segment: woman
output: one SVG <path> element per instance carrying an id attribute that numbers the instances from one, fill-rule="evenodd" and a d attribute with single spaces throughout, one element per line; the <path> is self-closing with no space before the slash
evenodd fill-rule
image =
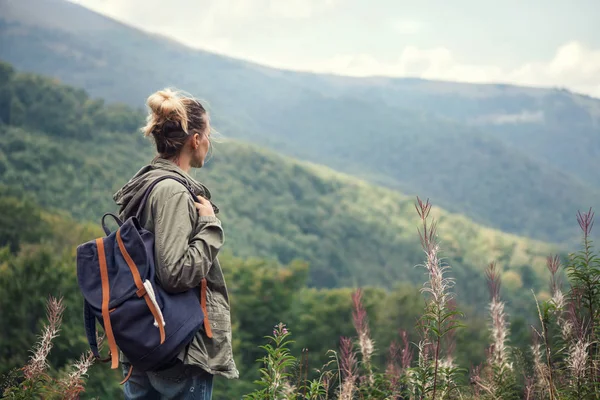
<path id="1" fill-rule="evenodd" d="M 204 326 L 174 362 L 170 362 L 158 371 L 145 372 L 133 370 L 123 389 L 126 400 L 141 399 L 192 399 L 209 400 L 212 396 L 213 375 L 220 375 L 230 379 L 239 377 L 232 353 L 230 309 L 227 288 L 217 255 L 224 241 L 223 229 L 215 214 L 219 210 L 209 201 L 211 197 L 209 190 L 189 175 L 190 169 L 202 167 L 210 147 L 210 123 L 208 114 L 199 101 L 170 90 L 162 90 L 151 95 L 147 101 L 150 111 L 143 132 L 154 139 L 158 155 L 150 164 L 144 167 L 121 189 L 113 196 L 120 209 L 120 217 L 124 220 L 136 213 L 146 188 L 157 178 L 166 175 L 175 176 L 184 180 L 187 185 L 198 197 L 199 202 L 195 202 L 188 189 L 181 183 L 172 179 L 166 179 L 156 184 L 147 201 L 140 223 L 155 235 L 156 277 L 165 290 L 175 292 L 205 289 L 205 308 L 207 316 Z M 121 355 L 124 375 L 130 371 L 128 361 Z"/>

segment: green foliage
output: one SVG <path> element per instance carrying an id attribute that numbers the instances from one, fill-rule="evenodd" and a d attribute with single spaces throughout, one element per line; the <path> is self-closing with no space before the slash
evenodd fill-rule
<path id="1" fill-rule="evenodd" d="M 417 199 L 416 208 L 420 218 L 422 226 L 418 231 L 426 258 L 423 266 L 427 272 L 428 279 L 421 290 L 425 297 L 425 308 L 419 319 L 418 324 L 421 331 L 421 340 L 419 344 L 419 361 L 416 367 L 408 372 L 414 376 L 409 381 L 409 386 L 415 397 L 431 396 L 434 400 L 437 396 L 451 398 L 456 384 L 455 380 L 459 370 L 453 363 L 452 353 L 448 345 L 443 348 L 443 341 L 449 337 L 453 338 L 458 328 L 464 327 L 460 320 L 464 315 L 456 306 L 452 290 L 454 286 L 454 279 L 449 276 L 450 266 L 441 262 L 440 246 L 437 240 L 437 224 L 435 220 L 430 218 L 431 204 Z"/>
<path id="2" fill-rule="evenodd" d="M 254 366 L 265 350 L 267 365 L 282 361 L 293 372 L 304 371 L 297 398 L 321 398 L 335 393 L 335 371 L 313 367 L 331 365 L 328 350 L 337 348 L 340 335 L 352 337 L 352 289 L 342 287 L 364 287 L 364 308 L 369 315 L 373 342 L 383 348 L 397 338 L 398 329 L 405 329 L 413 342 L 418 335 L 415 323 L 421 316 L 424 302 L 414 284 L 422 282 L 422 271 L 412 268 L 424 257 L 415 234 L 412 201 L 396 192 L 364 183 L 319 167 L 306 165 L 236 142 L 215 146 L 214 158 L 197 176 L 209 186 L 222 213 L 228 249 L 220 256 L 232 298 L 234 353 L 243 377 L 238 382 L 217 381 L 215 393 L 223 398 L 239 398 L 253 389 L 252 382 L 263 378 L 272 384 L 275 370 L 268 367 L 264 376 Z M 101 235 L 97 220 L 102 213 L 115 209 L 110 195 L 153 155 L 150 147 L 134 132 L 142 122 L 141 113 L 124 107 L 108 106 L 78 91 L 34 75 L 15 73 L 0 67 L 1 94 L 6 92 L 21 111 L 0 124 L 0 177 L 4 186 L 0 187 L 0 246 L 0 326 L 7 327 L 0 332 L 0 376 L 22 366 L 43 322 L 43 305 L 49 292 L 63 297 L 66 307 L 60 334 L 49 357 L 51 378 L 63 377 L 87 347 L 81 315 L 81 300 L 75 277 L 75 245 Z M 465 380 L 460 367 L 484 363 L 487 337 L 483 318 L 484 279 L 481 267 L 491 259 L 498 259 L 502 274 L 513 279 L 506 291 L 519 324 L 513 325 L 515 347 L 526 348 L 529 338 L 525 327 L 531 320 L 531 302 L 523 286 L 539 290 L 544 258 L 553 247 L 477 226 L 467 219 L 433 207 L 447 263 L 453 267 L 458 305 L 465 315 L 465 328 L 456 333 L 455 363 L 450 366 L 428 362 L 415 363 L 396 379 L 381 371 L 389 360 L 383 351 L 360 363 L 363 382 L 358 381 L 357 395 L 378 400 L 401 392 L 421 396 L 436 389 L 436 397 L 455 398 L 457 385 Z M 597 258 L 587 244 L 583 252 L 572 258 L 568 268 L 576 285 L 591 294 L 580 309 L 587 318 L 598 315 Z M 119 398 L 119 372 L 97 364 L 92 368 L 84 397 Z M 454 310 L 430 306 L 425 317 L 429 333 L 443 340 L 454 328 Z M 259 348 L 274 323 L 285 320 L 294 330 L 297 340 Z M 58 115 L 57 101 L 67 115 Z M 300 361 L 291 357 L 292 353 L 303 354 Z M 501 386 L 521 388 L 519 382 Z M 589 346 L 590 354 L 597 354 L 597 347 Z"/>
<path id="3" fill-rule="evenodd" d="M 47 303 L 47 323 L 28 363 L 21 369 L 11 371 L 8 376 L 8 380 L 1 388 L 0 395 L 10 399 L 37 399 L 42 398 L 50 400 L 73 400 L 78 399 L 80 394 L 84 389 L 84 377 L 95 359 L 89 350 L 81 356 L 78 362 L 69 367 L 70 372 L 56 375 L 49 372 L 47 358 L 54 345 L 54 339 L 59 335 L 64 307 L 62 300 L 51 297 Z"/>
<path id="4" fill-rule="evenodd" d="M 597 398 L 600 392 L 599 377 L 597 367 L 600 355 L 594 347 L 596 333 L 593 323 L 584 322 L 590 310 L 585 308 L 585 304 L 595 304 L 600 279 L 590 279 L 589 275 L 595 273 L 598 256 L 592 249 L 588 239 L 593 222 L 593 213 L 579 213 L 579 222 L 584 235 L 583 245 L 577 256 L 572 257 L 568 268 L 573 277 L 568 307 L 562 294 L 559 278 L 560 261 L 558 257 L 549 257 L 548 268 L 552 275 L 551 284 L 552 298 L 537 306 L 541 327 L 537 329 L 531 354 L 524 354 L 512 345 L 505 350 L 502 331 L 506 329 L 504 322 L 503 302 L 499 296 L 499 277 L 493 265 L 489 269 L 490 288 L 492 296 L 490 307 L 493 340 L 484 369 L 476 368 L 471 374 L 469 386 L 465 379 L 467 370 L 454 366 L 451 359 L 438 363 L 439 335 L 446 332 L 440 328 L 439 315 L 426 308 L 424 319 L 435 323 L 425 324 L 425 333 L 418 345 L 419 356 L 415 366 L 401 370 L 389 366 L 385 375 L 373 372 L 364 356 L 358 368 L 354 350 L 342 347 L 340 381 L 333 398 L 344 399 L 482 399 L 486 400 L 531 398 L 548 399 L 588 399 Z M 265 376 L 291 376 L 284 373 L 278 374 L 276 359 L 289 368 L 295 359 L 286 348 L 282 351 L 267 345 L 269 365 L 275 368 L 264 368 Z M 432 281 L 427 291 L 432 297 L 430 304 L 442 298 Z M 261 382 L 265 389 L 278 387 L 273 379 L 263 379 Z M 268 395 L 264 391 L 252 393 L 259 396 L 250 398 L 281 398 L 277 395 Z M 299 390 L 288 386 L 290 391 L 286 398 L 298 398 Z M 355 326 L 361 342 L 364 327 Z M 355 303 L 354 317 L 357 324 L 357 314 L 361 307 Z M 424 239 L 424 248 L 437 250 Z M 554 338 L 551 332 L 553 327 L 560 338 Z M 428 262 L 437 258 L 427 254 Z M 431 330 L 435 331 L 433 335 L 426 334 Z M 422 237 L 434 237 L 424 233 Z"/>
<path id="5" fill-rule="evenodd" d="M 53 76 L 112 102 L 123 102 L 135 107 L 141 106 L 149 94 L 167 85 L 174 85 L 208 101 L 213 112 L 215 126 L 231 137 L 271 148 L 282 153 L 321 164 L 408 192 L 434 198 L 436 204 L 502 230 L 550 241 L 566 241 L 576 236 L 571 221 L 573 210 L 596 205 L 600 195 L 600 146 L 597 137 L 600 104 L 598 100 L 560 90 L 545 90 L 499 85 L 479 85 L 399 79 L 375 78 L 361 79 L 275 70 L 185 47 L 175 42 L 139 31 L 68 3 L 49 5 L 39 0 L 23 0 L 6 4 L 0 22 L 0 58 L 13 63 L 21 69 Z"/>
<path id="6" fill-rule="evenodd" d="M 266 333 L 279 320 L 288 320 L 296 332 L 297 340 L 289 345 L 292 350 L 299 353 L 307 347 L 305 370 L 307 382 L 316 379 L 314 367 L 329 363 L 328 349 L 337 348 L 339 334 L 352 335 L 353 323 L 348 317 L 352 313 L 351 289 L 318 289 L 305 287 L 308 271 L 306 263 L 298 262 L 282 265 L 267 260 L 238 258 L 224 252 L 221 258 L 231 296 L 234 327 L 234 353 L 242 374 L 242 379 L 235 381 L 216 380 L 215 393 L 223 398 L 237 398 L 252 391 L 252 382 L 260 378 L 254 362 L 261 354 L 260 346 Z M 45 213 L 34 204 L 29 211 L 40 216 L 50 230 L 43 243 L 33 244 L 22 242 L 20 252 L 14 253 L 6 246 L 0 258 L 0 322 L 5 328 L 0 333 L 0 376 L 23 365 L 44 321 L 43 309 L 48 293 L 61 295 L 66 306 L 61 331 L 48 358 L 51 377 L 58 378 L 69 371 L 69 367 L 87 348 L 81 312 L 81 299 L 76 283 L 74 250 L 76 245 L 101 235 L 98 225 L 83 225 L 67 217 Z M 366 288 L 364 297 L 365 307 L 370 314 L 373 325 L 373 336 L 378 343 L 390 343 L 400 328 L 410 329 L 419 314 L 419 290 L 407 284 L 401 284 L 389 292 L 379 288 Z M 114 398 L 120 396 L 119 374 L 102 363 L 91 367 L 85 393 L 82 398 Z M 456 349 L 471 364 L 480 360 L 465 347 L 481 347 L 486 339 L 480 336 L 478 341 L 471 340 Z M 385 354 L 375 354 L 374 366 L 384 365 L 386 359 Z M 481 323 L 474 319 L 471 335 L 475 335 Z M 313 389 L 307 388 L 307 394 L 321 390 L 311 382 Z M 11 215 L 3 215 L 9 222 Z"/>
<path id="7" fill-rule="evenodd" d="M 286 399 L 297 399 L 295 395 L 289 392 L 295 391 L 289 382 L 293 376 L 290 370 L 296 361 L 295 357 L 291 355 L 288 346 L 291 342 L 288 338 L 290 334 L 283 323 L 276 325 L 272 336 L 265 337 L 272 343 L 260 346 L 267 354 L 259 360 L 265 365 L 260 369 L 261 379 L 254 383 L 263 388 L 243 397 L 246 399 L 253 400 Z"/>
<path id="8" fill-rule="evenodd" d="M 234 399 L 249 391 L 249 383 L 259 377 L 253 367 L 266 328 L 284 319 L 298 334 L 294 349 L 310 348 L 309 365 L 327 364 L 327 350 L 337 347 L 338 334 L 351 335 L 353 324 L 346 316 L 351 312 L 350 289 L 325 290 L 326 287 L 365 286 L 365 306 L 374 322 L 373 335 L 377 343 L 391 343 L 400 327 L 416 335 L 411 323 L 418 318 L 421 305 L 418 292 L 411 284 L 422 280 L 421 272 L 412 268 L 422 257 L 414 231 L 411 200 L 401 195 L 318 167 L 304 165 L 241 143 L 215 144 L 213 157 L 197 177 L 210 187 L 226 231 L 227 251 L 221 256 L 231 292 L 236 355 L 243 379 L 235 382 L 217 382 L 217 392 Z M 0 177 L 7 187 L 1 191 L 0 202 L 11 210 L 1 216 L 5 228 L 3 243 L 29 244 L 39 258 L 28 261 L 25 251 L 11 252 L 4 265 L 5 284 L 18 279 L 19 294 L 6 290 L 5 304 L 22 296 L 23 290 L 33 294 L 15 314 L 5 312 L 2 318 L 15 318 L 16 326 L 9 339 L 6 368 L 17 365 L 27 351 L 37 324 L 24 322 L 23 316 L 40 321 L 39 306 L 49 291 L 64 295 L 69 316 L 63 328 L 70 333 L 59 338 L 51 360 L 58 368 L 87 346 L 81 330 L 80 301 L 74 278 L 74 247 L 100 234 L 98 223 L 80 222 L 98 219 L 104 212 L 116 209 L 110 195 L 153 156 L 150 145 L 134 132 L 142 122 L 141 114 L 125 107 L 105 106 L 101 101 L 88 99 L 80 92 L 33 75 L 15 73 L 4 84 L 23 105 L 30 121 L 21 126 L 0 124 Z M 538 276 L 548 246 L 476 226 L 465 218 L 433 209 L 444 229 L 441 236 L 457 277 L 457 293 L 462 302 L 474 304 L 485 297 L 481 268 L 491 256 L 501 259 L 507 271 L 528 266 L 531 280 Z M 484 356 L 481 318 L 475 316 L 479 311 L 473 306 L 468 329 L 458 335 L 457 360 L 464 365 L 480 362 Z M 30 112 L 62 97 L 63 112 L 80 116 L 69 120 L 81 135 L 58 135 L 45 129 Z M 119 392 L 114 372 L 94 365 L 89 386 L 91 395 L 110 395 Z M 384 365 L 387 356 L 383 353 L 373 355 L 374 365 Z M 27 279 L 20 266 L 27 264 L 37 279 Z M 514 294 L 515 309 L 526 303 L 523 294 Z M 94 135 L 83 132 L 87 121 L 94 121 Z M 39 203 L 52 212 L 41 212 L 35 203 Z M 57 270 L 54 278 L 43 271 Z M 65 211 L 79 219 L 76 224 Z M 368 286 L 381 285 L 388 290 Z M 19 90 L 12 90 L 13 81 Z"/>
<path id="9" fill-rule="evenodd" d="M 90 139 L 95 131 L 125 129 L 131 131 L 136 129 L 142 116 L 140 111 L 135 112 L 127 107 L 117 104 L 105 107 L 102 101 L 90 99 L 84 90 L 71 87 L 63 86 L 57 91 L 57 82 L 37 75 L 19 73 L 21 74 L 9 74 L 2 83 L 2 94 L 10 97 L 8 113 L 2 120 L 9 125 L 27 128 L 34 131 L 40 130 L 54 137 L 64 137 L 80 139 Z M 3 64 L 5 70 L 7 65 Z"/>
<path id="10" fill-rule="evenodd" d="M 8 246 L 13 253 L 19 250 L 21 243 L 39 243 L 49 232 L 49 228 L 46 223 L 42 218 L 40 211 L 30 199 L 23 199 L 22 195 L 11 189 L 0 185 L 0 209 L 2 212 L 0 215 L 0 247 Z"/>
<path id="11" fill-rule="evenodd" d="M 581 250 L 576 253 L 570 255 L 569 262 L 566 268 L 570 279 L 573 285 L 572 290 L 572 295 L 578 297 L 574 300 L 579 302 L 582 307 L 578 311 L 580 318 L 587 318 L 591 325 L 590 330 L 598 329 L 597 322 L 600 318 L 600 257 L 594 252 L 592 239 L 589 237 L 592 229 L 594 216 L 591 210 L 587 213 L 577 215 L 583 233 L 583 241 Z"/>
<path id="12" fill-rule="evenodd" d="M 53 349 L 47 360 L 52 367 L 43 380 L 24 384 L 32 390 L 35 385 L 44 385 L 62 377 L 71 372 L 70 367 L 88 348 L 87 342 L 83 328 L 82 307 L 82 299 L 76 283 L 74 246 L 99 235 L 99 229 L 78 224 L 70 219 L 42 212 L 39 207 L 28 201 L 27 209 L 31 215 L 41 216 L 40 225 L 47 227 L 43 243 L 28 243 L 24 238 L 19 244 L 20 249 L 13 253 L 8 246 L 0 249 L 0 323 L 3 328 L 0 332 L 0 377 L 22 367 L 30 354 L 30 348 L 37 340 L 37 336 L 45 321 L 45 304 L 49 293 L 60 296 L 65 307 L 59 336 L 54 340 Z M 117 378 L 113 371 L 107 371 L 102 365 L 93 365 L 90 371 L 90 377 L 84 398 L 89 396 L 112 397 L 117 396 L 120 390 Z M 6 214 L 2 212 L 2 218 L 10 224 L 18 222 L 21 214 Z M 1 201 L 10 198 L 0 197 Z"/>
<path id="13" fill-rule="evenodd" d="M 412 267 L 420 261 L 421 253 L 414 231 L 411 200 L 401 194 L 323 169 L 305 165 L 241 143 L 230 142 L 225 144 L 215 144 L 213 158 L 197 175 L 214 193 L 213 199 L 223 211 L 221 217 L 227 233 L 227 245 L 237 256 L 273 259 L 285 265 L 299 259 L 310 264 L 309 280 L 310 286 L 331 287 L 362 285 L 381 285 L 391 288 L 395 281 L 421 282 L 421 273 Z M 104 212 L 116 210 L 111 195 L 153 156 L 152 148 L 137 130 L 144 120 L 138 111 L 114 105 L 106 106 L 100 101 L 87 98 L 82 92 L 34 75 L 16 73 L 5 83 L 15 98 L 26 106 L 27 123 L 22 126 L 0 125 L 0 177 L 4 183 L 33 195 L 40 204 L 52 210 L 65 210 L 80 220 L 97 221 Z M 448 242 L 448 261 L 454 266 L 458 284 L 457 292 L 475 302 L 485 298 L 481 268 L 492 257 L 500 260 L 507 270 L 531 264 L 533 276 L 539 276 L 548 246 L 481 227 L 462 217 L 435 210 L 445 233 L 442 239 Z M 55 122 L 49 110 L 43 123 L 35 110 L 54 106 L 60 100 L 62 115 Z M 57 135 L 55 127 L 71 123 L 70 133 Z M 514 301 L 526 304 L 525 296 L 517 295 Z M 86 128 L 91 122 L 93 130 Z"/>

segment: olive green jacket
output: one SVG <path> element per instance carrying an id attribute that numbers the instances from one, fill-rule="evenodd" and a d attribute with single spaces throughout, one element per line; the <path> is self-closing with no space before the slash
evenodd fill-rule
<path id="1" fill-rule="evenodd" d="M 215 216 L 200 216 L 188 189 L 175 180 L 167 179 L 158 183 L 152 191 L 147 202 L 140 222 L 143 227 L 155 234 L 155 251 L 156 273 L 158 281 L 166 291 L 177 292 L 193 289 L 199 290 L 203 277 L 207 280 L 206 301 L 206 308 L 212 332 L 212 339 L 207 336 L 204 327 L 197 333 L 191 343 L 180 353 L 179 358 L 184 364 L 199 366 L 210 373 L 232 379 L 240 377 L 232 355 L 232 335 L 229 297 L 225 280 L 217 255 L 224 242 L 224 233 L 219 219 Z M 193 192 L 210 200 L 211 195 L 208 188 L 196 181 L 171 161 L 158 158 L 138 171 L 113 197 L 119 208 L 120 217 L 124 220 L 136 213 L 146 188 L 157 178 L 164 175 L 174 175 L 184 179 Z M 121 355 L 122 362 L 127 360 Z"/>

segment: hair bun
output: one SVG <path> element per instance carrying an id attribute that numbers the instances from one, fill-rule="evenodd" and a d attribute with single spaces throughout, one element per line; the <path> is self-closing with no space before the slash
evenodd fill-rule
<path id="1" fill-rule="evenodd" d="M 148 118 L 152 120 L 152 124 L 155 128 L 161 126 L 168 121 L 174 122 L 180 125 L 187 134 L 187 113 L 185 105 L 178 93 L 168 89 L 164 89 L 156 92 L 149 96 L 146 103 L 151 110 L 151 114 Z M 154 129 L 145 129 L 143 133 L 147 136 L 151 134 Z"/>

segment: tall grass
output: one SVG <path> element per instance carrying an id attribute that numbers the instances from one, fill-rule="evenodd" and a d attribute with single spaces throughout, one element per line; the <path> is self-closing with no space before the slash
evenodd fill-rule
<path id="1" fill-rule="evenodd" d="M 0 394 L 9 399 L 29 400 L 38 399 L 44 399 L 51 400 L 55 399 L 68 400 L 74 400 L 79 398 L 80 394 L 84 391 L 85 377 L 95 358 L 90 351 L 82 355 L 78 361 L 71 365 L 67 374 L 62 376 L 50 373 L 50 367 L 47 362 L 47 358 L 53 346 L 53 341 L 59 334 L 63 313 L 65 309 L 62 300 L 50 297 L 47 302 L 47 318 L 48 322 L 44 327 L 38 342 L 34 346 L 29 362 L 21 369 L 12 371 L 5 381 L 3 390 Z M 98 338 L 101 346 L 102 338 Z"/>
<path id="2" fill-rule="evenodd" d="M 333 400 L 376 399 L 386 400 L 501 399 L 553 400 L 558 399 L 600 399 L 600 347 L 597 339 L 600 335 L 600 258 L 594 250 L 590 235 L 594 220 L 593 210 L 576 215 L 583 236 L 581 250 L 569 255 L 565 267 L 558 256 L 549 256 L 547 260 L 551 298 L 541 303 L 532 292 L 532 300 L 537 306 L 539 323 L 532 327 L 531 345 L 522 362 L 517 362 L 518 352 L 510 343 L 508 317 L 501 294 L 501 275 L 496 263 L 491 263 L 486 270 L 489 292 L 489 345 L 485 362 L 468 370 L 460 368 L 454 362 L 455 335 L 463 317 L 452 291 L 454 280 L 450 275 L 451 267 L 443 262 L 440 244 L 437 240 L 437 223 L 430 218 L 431 204 L 418 198 L 415 207 L 421 223 L 418 232 L 425 257 L 422 266 L 427 278 L 421 290 L 425 304 L 422 315 L 417 324 L 419 338 L 409 338 L 406 331 L 401 331 L 398 338 L 389 345 L 386 368 L 380 372 L 371 359 L 377 347 L 372 338 L 367 313 L 363 305 L 363 291 L 357 288 L 352 296 L 355 337 L 340 337 L 339 349 L 329 350 L 330 361 L 318 369 L 309 371 L 307 348 L 298 359 L 291 351 L 291 333 L 283 323 L 277 325 L 262 348 L 266 354 L 261 359 L 260 378 L 256 383 L 258 388 L 243 399 Z M 47 399 L 58 393 L 64 398 L 76 398 L 84 388 L 83 378 L 93 360 L 90 354 L 84 355 L 71 369 L 71 373 L 60 379 L 51 378 L 47 372 L 46 358 L 52 347 L 52 340 L 58 334 L 63 310 L 61 301 L 51 298 L 48 304 L 48 323 L 27 365 L 19 371 L 20 375 L 3 393 L 7 398 L 29 399 L 42 392 Z M 565 272 L 568 279 L 565 286 L 561 280 Z"/>
<path id="3" fill-rule="evenodd" d="M 551 298 L 547 301 L 540 303 L 533 292 L 532 301 L 537 305 L 539 325 L 533 326 L 530 350 L 524 357 L 524 362 L 517 362 L 518 352 L 510 343 L 508 317 L 501 294 L 501 274 L 495 261 L 485 269 L 490 294 L 489 311 L 489 343 L 486 362 L 467 371 L 455 366 L 453 357 L 455 331 L 463 326 L 460 321 L 463 315 L 457 308 L 453 289 L 454 281 L 450 275 L 451 267 L 442 261 L 440 244 L 437 240 L 436 222 L 430 218 L 431 204 L 417 198 L 416 209 L 421 222 L 418 232 L 425 255 L 424 269 L 428 278 L 421 289 L 425 302 L 425 308 L 417 325 L 420 336 L 413 346 L 405 331 L 401 331 L 402 346 L 396 340 L 390 345 L 387 365 L 384 372 L 376 371 L 370 360 L 375 348 L 370 336 L 366 313 L 362 305 L 362 291 L 358 288 L 353 295 L 353 313 L 356 339 L 341 338 L 339 351 L 334 351 L 329 370 L 320 370 L 320 376 L 310 383 L 317 385 L 327 376 L 336 375 L 339 379 L 336 387 L 331 385 L 319 395 L 314 392 L 310 398 L 295 391 L 290 397 L 250 397 L 264 399 L 376 399 L 389 400 L 408 399 L 412 400 L 437 399 L 527 399 L 531 400 L 594 399 L 600 398 L 600 347 L 596 338 L 600 336 L 600 258 L 594 251 L 590 236 L 594 218 L 593 211 L 576 214 L 583 236 L 582 249 L 570 255 L 566 270 L 568 278 L 568 288 L 565 293 L 560 277 L 563 269 L 559 256 L 549 256 L 547 260 Z M 522 385 L 518 377 L 524 377 Z"/>

